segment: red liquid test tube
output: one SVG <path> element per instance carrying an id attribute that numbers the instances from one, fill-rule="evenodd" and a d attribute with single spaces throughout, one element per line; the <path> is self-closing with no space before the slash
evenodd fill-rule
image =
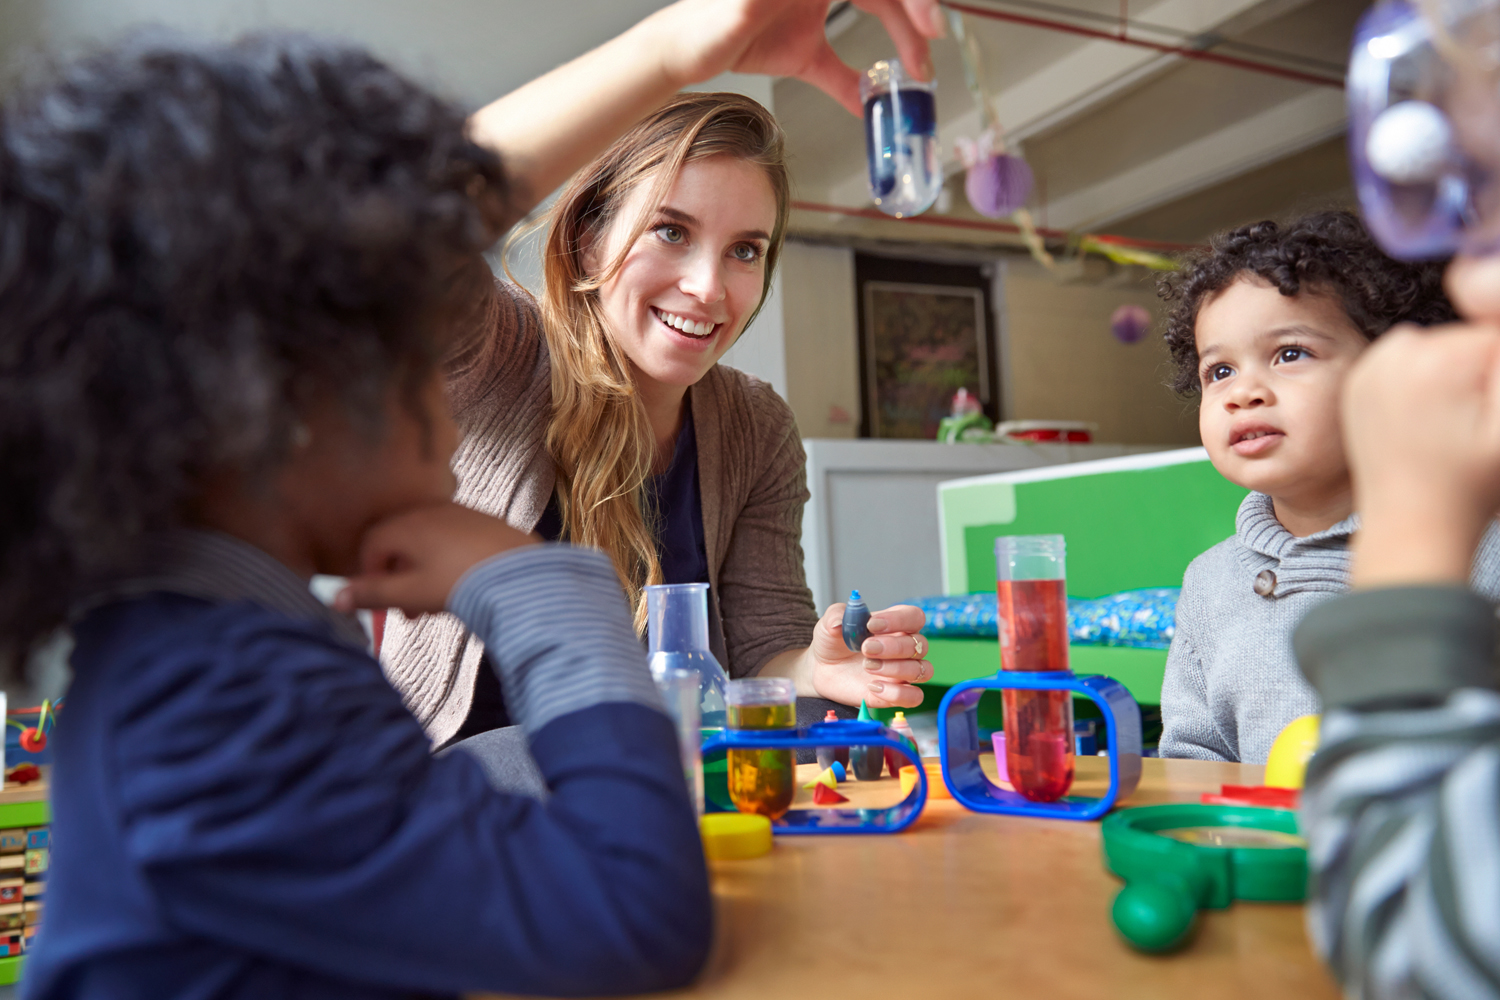
<path id="1" fill-rule="evenodd" d="M 1064 537 L 1055 536 L 1007 536 L 996 539 L 997 585 L 1002 669 L 1008 671 L 1069 671 Z M 1071 691 L 1004 690 L 1003 697 L 1007 774 L 1015 790 L 1032 801 L 1053 802 L 1067 793 L 1074 778 L 1073 711 Z"/>

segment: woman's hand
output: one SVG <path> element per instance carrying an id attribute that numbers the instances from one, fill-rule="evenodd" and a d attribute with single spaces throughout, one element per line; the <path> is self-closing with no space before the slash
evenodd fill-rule
<path id="1" fill-rule="evenodd" d="M 1487 323 L 1420 330 L 1408 327 L 1387 333 L 1358 361 L 1344 388 L 1343 427 L 1361 525 L 1352 545 L 1352 577 L 1356 587 L 1466 582 L 1474 548 L 1500 502 L 1500 329 Z"/>
<path id="2" fill-rule="evenodd" d="M 829 5 L 821 0 L 680 0 L 642 23 L 642 27 L 660 29 L 662 38 L 672 40 L 660 48 L 668 74 L 687 84 L 699 83 L 725 71 L 801 78 L 823 90 L 856 115 L 861 114 L 857 72 L 841 61 L 829 44 L 824 27 Z M 904 65 L 918 78 L 929 79 L 932 71 L 927 39 L 943 37 L 945 26 L 937 0 L 854 0 L 855 6 L 877 16 L 892 39 Z"/>
<path id="3" fill-rule="evenodd" d="M 398 608 L 409 615 L 444 610 L 453 587 L 471 567 L 495 555 L 540 541 L 535 536 L 518 531 L 501 520 L 452 502 L 414 509 L 374 525 L 361 542 L 361 571 L 337 596 L 334 607 L 347 613 L 358 608 Z"/>
<path id="4" fill-rule="evenodd" d="M 815 627 L 810 647 L 780 654 L 764 666 L 759 675 L 793 677 L 799 696 L 821 697 L 847 705 L 858 705 L 863 699 L 871 708 L 914 708 L 922 703 L 923 692 L 913 685 L 932 679 L 933 669 L 924 658 L 928 641 L 919 634 L 925 623 L 925 616 L 919 608 L 902 604 L 874 613 L 867 625 L 872 634 L 859 652 L 848 650 L 842 637 L 843 602 L 831 606 Z"/>

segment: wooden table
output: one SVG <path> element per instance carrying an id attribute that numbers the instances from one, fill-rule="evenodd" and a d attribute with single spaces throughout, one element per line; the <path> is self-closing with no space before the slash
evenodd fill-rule
<path id="1" fill-rule="evenodd" d="M 759 859 L 711 863 L 717 910 L 716 950 L 695 986 L 658 997 L 763 1000 L 804 997 L 828 1000 L 921 1000 L 955 998 L 1039 1000 L 1190 1000 L 1213 998 L 1337 1000 L 1340 991 L 1309 950 L 1299 905 L 1238 903 L 1223 911 L 1201 910 L 1196 936 L 1184 951 L 1165 957 L 1137 954 L 1117 939 L 1108 911 L 1120 883 L 1103 869 L 1099 823 L 1037 820 L 974 814 L 950 799 L 931 799 L 917 824 L 897 836 L 778 836 L 773 852 Z M 1141 786 L 1126 805 L 1198 801 L 1200 793 L 1227 783 L 1260 784 L 1261 766 L 1147 759 Z M 1075 791 L 1098 795 L 1108 779 L 1105 760 L 1081 757 Z M 839 786 L 857 807 L 879 793 L 890 803 L 892 779 L 873 786 L 851 781 Z M 817 768 L 806 764 L 798 770 L 808 780 Z M 799 792 L 798 807 L 811 803 L 809 793 Z M 994 757 L 982 758 L 992 777 Z"/>
<path id="2" fill-rule="evenodd" d="M 932 799 L 915 826 L 894 836 L 779 836 L 772 854 L 755 860 L 712 863 L 718 920 L 716 952 L 695 987 L 672 995 L 715 999 L 796 997 L 924 1000 L 935 997 L 1119 1000 L 1185 998 L 1337 998 L 1340 992 L 1308 948 L 1300 905 L 1240 903 L 1222 911 L 1201 911 L 1196 937 L 1184 951 L 1165 957 L 1144 956 L 1125 947 L 1112 929 L 1108 910 L 1120 883 L 1103 868 L 1099 824 L 973 814 L 950 799 Z M 1141 785 L 1127 805 L 1198 801 L 1199 794 L 1225 783 L 1260 784 L 1262 767 L 1148 758 Z M 1081 758 L 1076 792 L 1100 794 L 1107 779 L 1107 764 L 1101 758 Z M 876 790 L 850 781 L 840 786 L 857 804 Z M 993 776 L 994 757 L 982 758 Z"/>

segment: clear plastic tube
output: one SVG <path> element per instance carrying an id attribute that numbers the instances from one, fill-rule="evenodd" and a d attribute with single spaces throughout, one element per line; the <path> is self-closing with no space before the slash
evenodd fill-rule
<path id="1" fill-rule="evenodd" d="M 705 728 L 723 728 L 725 724 L 725 693 L 728 677 L 709 648 L 707 605 L 708 583 L 657 585 L 647 586 L 649 665 L 654 679 L 673 669 L 693 670 L 699 677 L 700 725 Z"/>
<path id="2" fill-rule="evenodd" d="M 739 811 L 764 815 L 776 819 L 788 812 L 795 796 L 795 768 L 791 749 L 757 750 L 730 749 L 728 753 L 728 781 L 730 797 Z M 794 682 L 788 678 L 752 678 L 730 682 L 727 691 L 729 728 L 755 730 L 786 730 L 796 728 L 796 699 Z"/>
<path id="3" fill-rule="evenodd" d="M 684 669 L 666 669 L 653 677 L 677 730 L 684 774 L 697 811 L 701 815 L 704 810 L 704 782 L 701 749 L 700 706 L 700 675 L 696 671 Z"/>
<path id="4" fill-rule="evenodd" d="M 885 213 L 900 218 L 920 214 L 934 203 L 942 189 L 943 177 L 938 143 L 934 92 L 937 83 L 917 81 L 908 75 L 898 59 L 876 62 L 861 78 L 861 96 L 864 112 L 869 188 L 873 202 Z"/>
<path id="5" fill-rule="evenodd" d="M 1005 536 L 995 541 L 1002 669 L 1009 671 L 1069 671 L 1064 536 Z M 1003 697 L 1007 773 L 1015 790 L 1033 801 L 1054 801 L 1068 792 L 1074 776 L 1073 709 L 1070 691 L 1004 690 Z"/>

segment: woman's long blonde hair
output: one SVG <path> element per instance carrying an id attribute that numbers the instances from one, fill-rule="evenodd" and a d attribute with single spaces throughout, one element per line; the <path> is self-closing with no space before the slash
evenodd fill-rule
<path id="1" fill-rule="evenodd" d="M 777 216 L 767 255 L 761 303 L 744 324 L 748 326 L 765 301 L 784 240 L 791 197 L 782 130 L 769 111 L 752 99 L 733 93 L 685 93 L 639 123 L 571 181 L 547 217 L 542 318 L 550 352 L 553 407 L 545 441 L 557 470 L 556 494 L 565 538 L 607 552 L 633 605 L 637 631 L 645 629 L 644 586 L 663 582 L 645 484 L 652 470 L 656 444 L 624 353 L 609 334 L 598 292 L 619 271 L 628 252 L 645 231 L 684 164 L 716 156 L 730 156 L 764 168 L 776 198 Z M 642 183 L 651 183 L 647 205 L 615 255 L 591 275 L 584 264 L 589 247 L 602 247 L 627 197 Z"/>

